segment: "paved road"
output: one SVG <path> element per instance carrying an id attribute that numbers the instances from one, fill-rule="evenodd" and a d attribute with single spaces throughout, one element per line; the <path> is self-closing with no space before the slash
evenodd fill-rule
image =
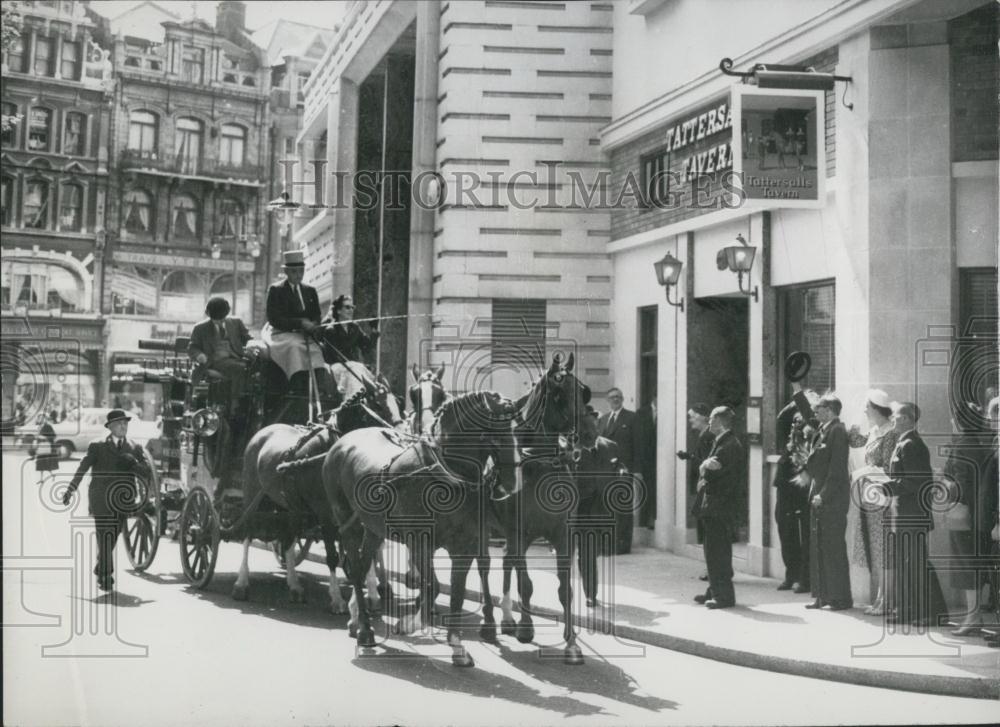
<path id="1" fill-rule="evenodd" d="M 371 655 L 359 655 L 346 631 L 346 617 L 326 613 L 325 572 L 318 564 L 304 564 L 308 603 L 290 604 L 282 573 L 269 552 L 251 551 L 252 600 L 238 604 L 229 597 L 241 553 L 237 545 L 224 545 L 214 581 L 206 591 L 192 591 L 183 580 L 176 543 L 164 539 L 151 572 L 138 576 L 119 567 L 117 596 L 110 600 L 91 591 L 89 569 L 73 566 L 70 514 L 41 500 L 32 469 L 20 457 L 3 456 L 4 633 L 4 720 L 6 724 L 214 725 L 352 724 L 461 725 L 582 723 L 596 725 L 989 722 L 996 718 L 996 703 L 856 687 L 735 667 L 650 647 L 621 643 L 606 635 L 583 634 L 587 663 L 577 668 L 540 656 L 538 648 L 502 636 L 499 648 L 470 640 L 469 649 L 477 664 L 475 669 L 452 668 L 447 650 L 429 638 L 389 638 Z M 92 620 L 100 636 L 72 635 L 72 627 Z M 558 642 L 554 625 L 539 624 L 539 641 Z"/>

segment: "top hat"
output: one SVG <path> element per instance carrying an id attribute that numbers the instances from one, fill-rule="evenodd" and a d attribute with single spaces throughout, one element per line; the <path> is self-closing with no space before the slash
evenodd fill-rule
<path id="1" fill-rule="evenodd" d="M 794 351 L 786 358 L 785 365 L 785 374 L 787 379 L 792 382 L 797 382 L 803 379 L 808 373 L 811 367 L 811 358 L 808 353 L 801 351 Z"/>
<path id="2" fill-rule="evenodd" d="M 105 424 L 106 427 L 112 423 L 118 421 L 130 421 L 131 417 L 126 414 L 126 412 L 120 409 L 114 409 L 108 412 Z"/>
<path id="3" fill-rule="evenodd" d="M 283 252 L 283 265 L 286 267 L 305 267 L 304 254 L 302 250 L 291 250 Z"/>

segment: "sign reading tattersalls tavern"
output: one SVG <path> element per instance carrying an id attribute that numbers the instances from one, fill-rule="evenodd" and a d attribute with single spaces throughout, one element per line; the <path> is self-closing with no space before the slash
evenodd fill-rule
<path id="1" fill-rule="evenodd" d="M 824 203 L 825 162 L 824 95 L 822 91 L 764 89 L 740 85 L 733 88 L 732 105 L 733 122 L 740 131 L 733 135 L 733 167 L 741 181 L 746 202 L 763 202 L 765 207 L 822 207 Z"/>

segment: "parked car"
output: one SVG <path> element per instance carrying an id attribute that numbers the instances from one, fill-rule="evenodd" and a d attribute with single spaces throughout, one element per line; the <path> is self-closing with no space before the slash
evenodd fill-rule
<path id="1" fill-rule="evenodd" d="M 56 438 L 55 443 L 60 459 L 68 459 L 74 452 L 86 449 L 90 442 L 107 436 L 109 430 L 104 426 L 108 410 L 104 408 L 83 408 L 71 412 L 66 419 L 52 425 Z M 161 423 L 143 420 L 133 417 L 129 425 L 128 438 L 141 445 L 146 445 L 152 440 L 157 440 L 161 435 Z M 18 442 L 30 450 L 34 449 L 34 441 L 37 436 L 37 428 L 24 427 L 19 429 Z"/>

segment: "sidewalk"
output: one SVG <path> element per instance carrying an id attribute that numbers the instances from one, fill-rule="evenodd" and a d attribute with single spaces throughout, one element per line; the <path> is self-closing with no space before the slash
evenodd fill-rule
<path id="1" fill-rule="evenodd" d="M 600 603 L 596 609 L 586 609 L 578 575 L 574 583 L 574 613 L 581 640 L 585 646 L 587 629 L 614 632 L 626 642 L 633 641 L 747 667 L 857 684 L 964 697 L 1000 699 L 1000 650 L 987 647 L 981 637 L 954 638 L 947 628 L 936 628 L 927 633 L 889 633 L 883 619 L 862 614 L 863 606 L 842 612 L 804 609 L 812 597 L 776 590 L 777 580 L 737 574 L 734 581 L 738 604 L 736 608 L 711 611 L 693 601 L 695 595 L 703 592 L 706 584 L 697 578 L 704 571 L 701 562 L 657 550 L 639 547 L 629 555 L 599 559 Z M 561 616 L 553 558 L 547 547 L 536 545 L 529 552 L 529 568 L 534 585 L 533 612 L 544 617 Z M 491 548 L 494 559 L 490 577 L 492 595 L 497 604 L 502 593 L 501 549 Z M 448 560 L 440 556 L 434 561 L 443 590 L 448 593 Z M 479 582 L 474 568 L 467 582 L 469 600 L 480 599 Z M 321 544 L 309 555 L 310 560 L 324 562 Z M 516 585 L 511 595 L 517 605 Z"/>

